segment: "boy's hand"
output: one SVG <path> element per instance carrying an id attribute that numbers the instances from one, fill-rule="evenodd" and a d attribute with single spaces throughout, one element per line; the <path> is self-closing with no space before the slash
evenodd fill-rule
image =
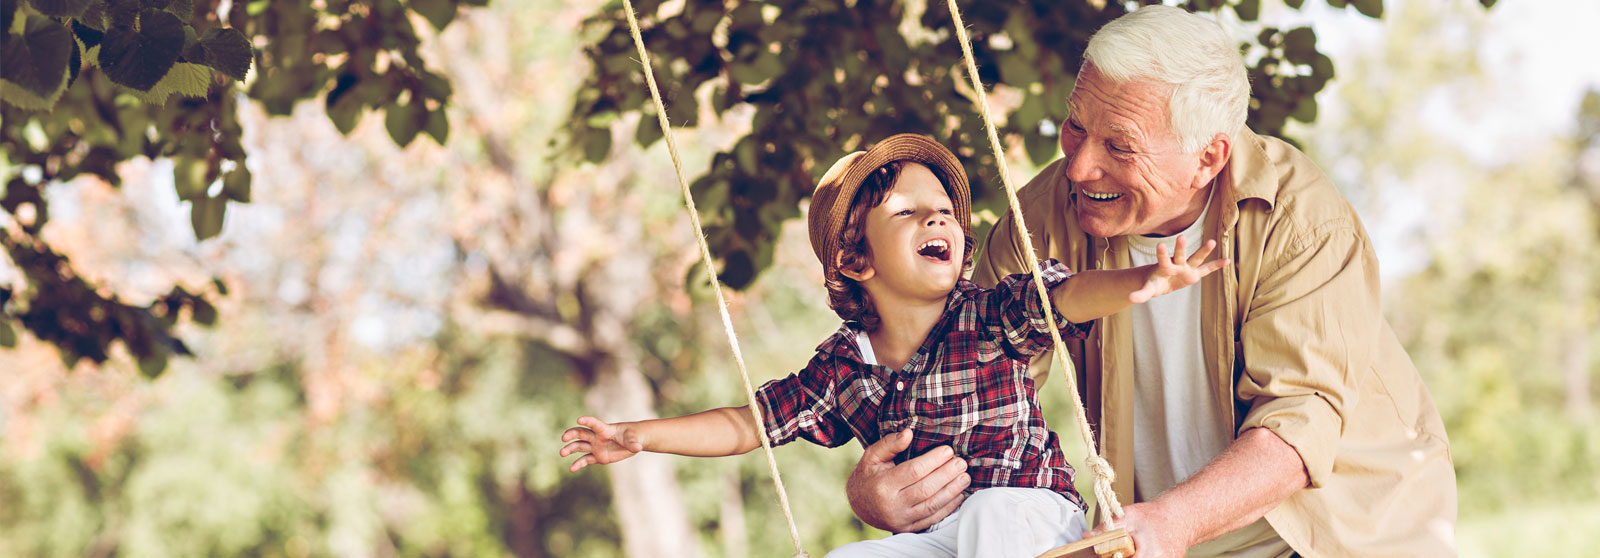
<path id="1" fill-rule="evenodd" d="M 1136 304 L 1141 304 L 1155 297 L 1170 293 L 1197 283 L 1203 277 L 1229 264 L 1229 259 L 1221 259 L 1206 263 L 1205 259 L 1216 246 L 1216 240 L 1208 240 L 1204 246 L 1186 258 L 1181 257 L 1186 248 L 1186 239 L 1179 235 L 1174 252 L 1169 258 L 1165 244 L 1157 244 L 1157 263 L 1153 266 L 1142 288 L 1129 294 L 1129 302 Z"/>
<path id="2" fill-rule="evenodd" d="M 564 432 L 561 438 L 563 442 L 572 442 L 561 448 L 560 455 L 565 457 L 575 453 L 586 452 L 570 466 L 569 471 L 575 472 L 591 464 L 611 464 L 633 456 L 643 450 L 643 439 L 626 423 L 609 424 L 593 417 L 585 416 L 578 419 L 579 427 L 570 428 Z"/>

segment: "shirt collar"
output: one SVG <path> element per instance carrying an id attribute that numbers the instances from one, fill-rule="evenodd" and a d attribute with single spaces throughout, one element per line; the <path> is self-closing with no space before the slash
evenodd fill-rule
<path id="1" fill-rule="evenodd" d="M 1214 194 L 1236 206 L 1247 199 L 1260 199 L 1271 208 L 1275 200 L 1279 177 L 1275 168 L 1269 164 L 1271 160 L 1266 151 L 1266 139 L 1245 127 L 1233 142 L 1230 161 L 1215 183 L 1223 190 Z"/>
<path id="2" fill-rule="evenodd" d="M 860 330 L 856 322 L 845 322 L 831 335 L 816 347 L 817 352 L 844 358 L 863 365 L 867 365 L 856 340 Z M 947 298 L 945 313 L 930 332 L 930 338 L 937 333 L 949 330 L 950 326 L 949 321 L 955 319 L 959 304 L 976 292 L 982 290 L 980 286 L 965 278 L 959 278 L 956 284 Z"/>

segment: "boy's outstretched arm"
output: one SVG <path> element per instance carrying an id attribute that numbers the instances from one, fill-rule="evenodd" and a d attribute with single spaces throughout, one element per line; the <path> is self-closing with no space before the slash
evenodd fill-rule
<path id="1" fill-rule="evenodd" d="M 589 465 L 615 463 L 643 451 L 702 457 L 728 456 L 746 453 L 760 446 L 759 435 L 748 406 L 714 409 L 680 417 L 629 422 L 609 423 L 587 416 L 578 419 L 578 427 L 569 428 L 562 435 L 562 442 L 569 442 L 559 453 L 563 457 L 578 453 L 583 453 L 568 469 L 575 472 Z"/>
<path id="2" fill-rule="evenodd" d="M 1229 264 L 1228 258 L 1205 262 L 1205 258 L 1215 249 L 1216 241 L 1210 240 L 1188 257 L 1182 256 L 1186 249 L 1186 240 L 1180 235 L 1173 254 L 1169 256 L 1165 244 L 1157 245 L 1157 264 L 1117 270 L 1084 270 L 1051 289 L 1052 300 L 1060 314 L 1070 322 L 1083 323 L 1119 312 L 1134 304 L 1144 303 L 1152 298 L 1193 285 L 1205 276 Z"/>

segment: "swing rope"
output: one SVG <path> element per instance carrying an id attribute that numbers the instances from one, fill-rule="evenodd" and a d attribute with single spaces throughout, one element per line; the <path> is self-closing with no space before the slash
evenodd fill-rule
<path id="1" fill-rule="evenodd" d="M 644 45 L 631 0 L 623 0 L 631 32 L 656 109 L 657 115 L 696 234 L 697 241 L 718 305 L 719 312 L 750 404 L 750 408 L 788 526 L 797 558 L 808 558 L 802 547 L 787 496 L 762 417 L 731 320 L 699 214 L 687 181 L 661 96 L 654 77 L 649 55 Z M 1033 270 L 1033 283 L 1039 295 L 1055 346 L 1054 357 L 1064 371 L 1080 433 L 1088 454 L 1086 464 L 1095 477 L 1093 489 L 1107 528 L 1115 529 L 1115 518 L 1123 513 L 1112 486 L 1115 476 L 1111 466 L 1099 453 L 1079 391 L 1075 368 L 1068 359 L 1048 290 L 1043 283 L 1042 274 L 1032 242 L 1023 242 L 1025 257 Z M 955 0 L 947 0 L 964 57 L 966 67 L 995 157 L 1015 225 L 1021 238 L 1032 239 L 1020 210 L 1020 205 L 988 105 L 986 92 L 979 78 L 968 35 Z"/>
<path id="2" fill-rule="evenodd" d="M 1055 346 L 1054 357 L 1064 371 L 1080 433 L 1088 453 L 1086 464 L 1095 477 L 1093 487 L 1097 501 L 1108 529 L 1116 529 L 1115 519 L 1123 513 L 1112 486 L 1114 472 L 1108 461 L 1100 456 L 1082 399 L 1079 394 L 1076 371 L 1067 356 L 1048 291 L 1044 285 L 1038 259 L 1031 241 L 1031 236 L 1022 215 L 1014 184 L 1010 179 L 1002 145 L 999 140 L 991 116 L 984 88 L 979 79 L 977 68 L 963 20 L 954 0 L 947 0 L 957 34 L 965 59 L 966 67 L 996 160 L 996 164 L 1007 195 L 1013 221 L 1023 242 L 1025 257 L 1033 271 L 1033 282 L 1039 294 Z"/>
<path id="3" fill-rule="evenodd" d="M 644 45 L 631 0 L 623 0 L 633 40 L 639 53 L 646 80 L 653 98 L 659 123 L 664 135 L 696 235 L 703 262 L 715 296 L 722 321 L 749 401 L 749 405 L 774 483 L 796 553 L 794 558 L 810 558 L 803 549 L 781 476 L 764 426 L 764 422 L 728 311 L 726 302 L 697 208 L 687 182 L 663 101 L 654 78 L 649 55 Z"/>

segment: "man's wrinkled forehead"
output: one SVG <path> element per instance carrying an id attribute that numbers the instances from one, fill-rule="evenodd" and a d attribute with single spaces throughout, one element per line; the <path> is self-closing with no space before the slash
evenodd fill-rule
<path id="1" fill-rule="evenodd" d="M 1142 136 L 1134 126 L 1116 120 L 1104 123 L 1105 131 L 1110 134 L 1131 141 L 1138 141 Z M 1087 126 L 1091 123 L 1086 123 L 1081 115 L 1085 114 L 1079 100 L 1081 88 L 1075 87 L 1072 94 L 1067 98 L 1068 118 L 1074 120 L 1081 126 Z M 1097 101 L 1103 105 L 1104 101 L 1093 99 L 1081 104 L 1093 104 Z M 1097 117 L 1096 121 L 1103 120 Z"/>

